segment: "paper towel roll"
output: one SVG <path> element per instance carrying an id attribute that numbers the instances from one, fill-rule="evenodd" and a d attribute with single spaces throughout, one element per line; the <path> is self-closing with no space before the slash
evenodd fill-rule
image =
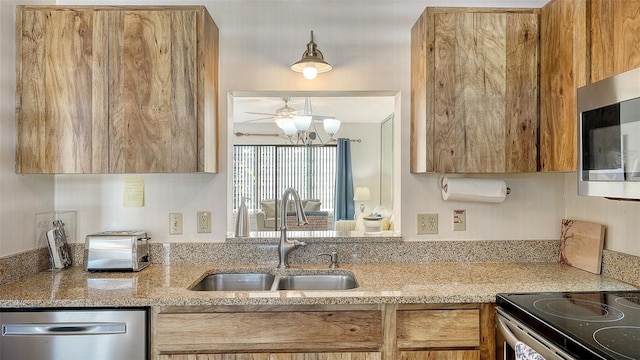
<path id="1" fill-rule="evenodd" d="M 507 193 L 507 187 L 504 181 L 500 180 L 464 178 L 449 178 L 445 177 L 442 181 L 442 196 L 445 201 L 462 201 L 475 202 L 500 203 L 505 200 Z"/>

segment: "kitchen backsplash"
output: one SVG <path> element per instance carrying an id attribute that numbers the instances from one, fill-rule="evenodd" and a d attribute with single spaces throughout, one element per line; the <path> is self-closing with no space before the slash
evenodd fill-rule
<path id="1" fill-rule="evenodd" d="M 321 264 L 328 261 L 325 256 L 320 258 L 317 254 L 337 251 L 340 264 L 359 263 L 423 263 L 446 262 L 558 262 L 559 240 L 472 241 L 403 241 L 399 238 L 382 238 L 377 240 L 371 239 L 365 242 L 328 239 L 309 242 L 307 246 L 292 252 L 289 259 L 292 266 L 308 264 Z M 173 265 L 196 264 L 255 264 L 277 266 L 277 239 L 233 239 L 223 243 L 150 243 L 151 260 L 155 264 Z M 5 284 L 40 271 L 46 271 L 50 266 L 46 247 L 10 256 L 0 258 L 0 284 Z M 604 250 L 602 274 L 640 287 L 640 257 Z M 84 244 L 70 244 L 74 266 L 82 266 Z"/>

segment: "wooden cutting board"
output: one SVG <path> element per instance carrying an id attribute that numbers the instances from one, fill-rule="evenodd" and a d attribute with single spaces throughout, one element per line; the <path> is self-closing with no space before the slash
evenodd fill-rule
<path id="1" fill-rule="evenodd" d="M 597 274 L 601 274 L 602 254 L 604 242 L 605 226 L 600 224 L 575 220 L 563 219 L 562 222 L 560 244 L 560 262 L 569 265 Z"/>

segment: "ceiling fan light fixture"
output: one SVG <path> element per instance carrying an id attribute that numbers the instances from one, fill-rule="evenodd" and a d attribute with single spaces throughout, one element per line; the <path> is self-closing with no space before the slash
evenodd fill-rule
<path id="1" fill-rule="evenodd" d="M 290 67 L 294 71 L 303 73 L 303 76 L 308 79 L 314 79 L 318 73 L 322 73 L 330 71 L 332 67 L 329 63 L 325 61 L 322 52 L 317 49 L 317 45 L 313 39 L 313 31 L 311 31 L 311 41 L 307 45 L 307 50 L 302 54 L 302 58 Z"/>
<path id="2" fill-rule="evenodd" d="M 280 129 L 284 129 L 283 127 L 283 123 L 291 120 L 290 118 L 285 116 L 280 116 L 278 115 L 273 118 L 273 119 L 275 123 Z"/>

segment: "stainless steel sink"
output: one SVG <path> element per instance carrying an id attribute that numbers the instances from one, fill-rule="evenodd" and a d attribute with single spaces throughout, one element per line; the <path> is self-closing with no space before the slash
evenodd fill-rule
<path id="1" fill-rule="evenodd" d="M 350 274 L 298 274 L 274 275 L 266 273 L 216 273 L 207 276 L 190 289 L 194 291 L 267 291 L 290 290 L 347 290 L 357 288 L 358 284 L 354 276 Z"/>
<path id="2" fill-rule="evenodd" d="M 345 290 L 357 288 L 358 284 L 356 280 L 352 275 L 336 274 L 327 274 L 325 275 L 291 275 L 283 276 L 279 278 L 277 290 Z"/>
<path id="3" fill-rule="evenodd" d="M 270 290 L 274 281 L 275 277 L 274 275 L 262 273 L 215 273 L 207 276 L 192 288 L 190 290 L 199 291 L 259 291 Z"/>

